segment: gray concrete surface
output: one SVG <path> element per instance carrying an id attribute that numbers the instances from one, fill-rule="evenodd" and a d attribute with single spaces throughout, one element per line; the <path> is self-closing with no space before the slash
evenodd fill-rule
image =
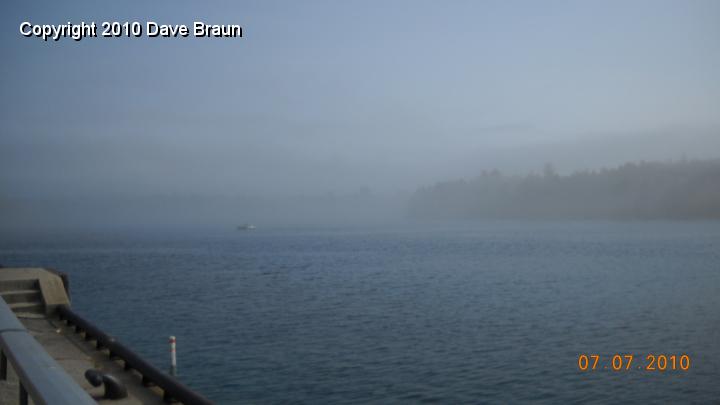
<path id="1" fill-rule="evenodd" d="M 7 293 L 15 291 L 35 290 L 40 292 L 40 301 L 36 302 L 41 304 L 45 314 L 50 314 L 54 313 L 58 305 L 70 305 L 70 301 L 65 289 L 61 278 L 55 273 L 46 270 L 42 268 L 0 268 L 0 292 Z M 36 306 L 22 304 L 34 304 L 31 302 L 17 302 L 16 305 L 9 303 L 15 312 L 23 313 L 26 308 L 31 312 L 38 312 Z"/>
<path id="2" fill-rule="evenodd" d="M 155 388 L 142 386 L 141 377 L 137 372 L 124 370 L 122 362 L 110 360 L 106 351 L 98 351 L 91 342 L 86 342 L 81 334 L 76 333 L 74 329 L 67 326 L 55 315 L 48 315 L 45 302 L 34 302 L 40 299 L 37 290 L 43 295 L 48 294 L 48 304 L 57 305 L 69 301 L 62 284 L 57 284 L 58 276 L 43 269 L 16 269 L 0 268 L 0 292 L 5 300 L 16 301 L 10 304 L 18 319 L 47 352 L 74 380 L 100 404 L 132 405 L 137 404 L 162 404 L 162 390 Z M 104 388 L 92 386 L 84 377 L 85 371 L 92 368 L 97 369 L 115 376 L 125 384 L 128 390 L 128 398 L 116 400 L 103 399 Z M 8 379 L 0 382 L 0 405 L 14 405 L 18 403 L 18 378 L 8 362 Z M 22 312 L 31 306 L 34 311 Z"/>

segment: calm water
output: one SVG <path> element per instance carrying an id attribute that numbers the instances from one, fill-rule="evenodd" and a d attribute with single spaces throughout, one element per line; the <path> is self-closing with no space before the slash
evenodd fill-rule
<path id="1" fill-rule="evenodd" d="M 56 234 L 39 237 L 3 236 L 0 240 L 0 262 L 7 266 L 51 266 L 70 274 L 75 309 L 164 369 L 168 366 L 167 335 L 177 335 L 180 379 L 219 403 L 513 403 L 533 400 L 540 403 L 641 401 L 720 402 L 720 223 L 680 222 L 617 223 L 605 222 L 541 223 L 495 222 L 458 226 L 435 226 L 379 229 L 289 230 L 258 230 L 253 232 Z M 691 371 L 577 371 L 579 353 L 635 353 L 638 366 L 646 353 L 690 354 Z"/>

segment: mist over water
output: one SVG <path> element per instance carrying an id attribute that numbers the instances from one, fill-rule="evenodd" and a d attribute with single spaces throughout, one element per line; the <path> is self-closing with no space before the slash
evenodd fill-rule
<path id="1" fill-rule="evenodd" d="M 87 1 L 70 5 L 9 3 L 4 6 L 1 44 L 6 55 L 0 97 L 0 227 L 6 229 L 153 226 L 231 226 L 240 221 L 270 224 L 359 224 L 405 217 L 407 200 L 417 189 L 443 181 L 474 178 L 487 169 L 517 176 L 540 171 L 545 163 L 552 163 L 560 174 L 618 166 L 630 162 L 718 158 L 720 98 L 720 23 L 720 7 L 714 1 L 605 3 L 459 2 L 441 6 L 432 2 L 299 2 L 218 3 L 201 9 L 190 3 L 126 3 L 111 6 Z M 11 28 L 28 19 L 32 24 L 113 20 L 151 20 L 160 24 L 235 23 L 244 26 L 243 39 L 176 39 L 128 38 L 49 41 L 23 37 Z"/>

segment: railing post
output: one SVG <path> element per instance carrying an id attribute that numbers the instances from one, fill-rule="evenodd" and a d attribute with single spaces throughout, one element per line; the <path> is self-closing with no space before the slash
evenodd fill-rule
<path id="1" fill-rule="evenodd" d="M 0 350 L 0 380 L 4 380 L 3 381 L 7 380 L 7 358 L 4 352 L 5 351 Z"/>
<path id="2" fill-rule="evenodd" d="M 28 405 L 28 394 L 22 383 L 19 383 L 19 405 Z"/>

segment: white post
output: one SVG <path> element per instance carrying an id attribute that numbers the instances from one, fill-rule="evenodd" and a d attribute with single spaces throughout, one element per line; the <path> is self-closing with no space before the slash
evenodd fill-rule
<path id="1" fill-rule="evenodd" d="M 170 347 L 171 363 L 170 374 L 174 376 L 175 375 L 176 375 L 177 368 L 176 347 L 176 340 L 175 336 L 170 336 L 169 339 Z"/>

